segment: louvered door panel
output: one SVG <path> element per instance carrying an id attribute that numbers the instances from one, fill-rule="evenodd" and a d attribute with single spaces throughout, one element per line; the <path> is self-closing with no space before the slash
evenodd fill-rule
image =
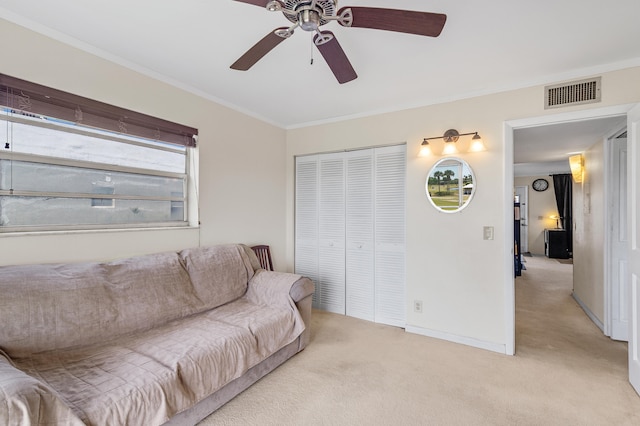
<path id="1" fill-rule="evenodd" d="M 318 308 L 332 312 L 344 314 L 345 310 L 345 168 L 344 152 L 334 154 L 326 154 L 319 156 L 319 275 L 318 284 L 321 289 L 321 294 L 318 300 Z"/>
<path id="2" fill-rule="evenodd" d="M 375 290 L 375 321 L 391 325 L 403 327 L 406 325 L 405 304 L 405 191 L 406 169 L 406 146 L 394 146 L 375 149 Z"/>
<path id="3" fill-rule="evenodd" d="M 296 157 L 295 220 L 295 273 L 311 278 L 317 284 L 319 277 L 318 267 L 319 247 L 318 224 L 319 193 L 318 188 L 318 156 Z M 322 293 L 322 288 L 317 286 L 313 298 L 314 305 L 317 305 Z"/>
<path id="4" fill-rule="evenodd" d="M 347 160 L 346 171 L 346 314 L 355 317 L 371 321 L 375 320 L 374 309 L 375 304 L 374 273 L 374 243 L 373 239 L 374 223 L 373 188 L 373 149 L 353 151 L 346 153 Z"/>
<path id="5" fill-rule="evenodd" d="M 296 227 L 295 264 L 296 272 L 310 277 L 316 284 L 314 307 L 320 309 L 401 327 L 405 326 L 405 191 L 406 153 L 405 145 L 341 153 L 296 158 Z"/>

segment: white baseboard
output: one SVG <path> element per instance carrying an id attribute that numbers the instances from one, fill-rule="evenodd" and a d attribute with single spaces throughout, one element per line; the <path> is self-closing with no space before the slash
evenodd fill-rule
<path id="1" fill-rule="evenodd" d="M 509 355 L 506 350 L 506 345 L 502 344 L 484 341 L 472 338 L 434 330 L 408 325 L 405 328 L 406 331 L 412 333 L 435 338 L 465 345 L 495 352 Z"/>
<path id="2" fill-rule="evenodd" d="M 597 327 L 604 333 L 604 325 L 587 306 L 575 293 L 576 292 L 572 292 L 572 296 L 573 298 Z"/>

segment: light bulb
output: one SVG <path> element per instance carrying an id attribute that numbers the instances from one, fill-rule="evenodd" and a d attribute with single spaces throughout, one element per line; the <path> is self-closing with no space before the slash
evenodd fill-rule
<path id="1" fill-rule="evenodd" d="M 469 149 L 469 152 L 479 152 L 487 150 L 481 138 L 477 133 L 473 136 L 472 140 L 471 145 Z"/>
<path id="2" fill-rule="evenodd" d="M 458 151 L 457 146 L 456 148 L 455 142 L 445 142 L 445 145 L 442 154 L 445 155 L 452 154 L 456 154 Z"/>
<path id="3" fill-rule="evenodd" d="M 432 153 L 430 146 L 427 140 L 426 139 L 422 142 L 420 150 L 418 155 L 421 157 L 430 156 Z"/>

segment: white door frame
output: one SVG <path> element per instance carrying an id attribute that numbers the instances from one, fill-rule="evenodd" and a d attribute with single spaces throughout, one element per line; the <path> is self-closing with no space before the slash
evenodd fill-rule
<path id="1" fill-rule="evenodd" d="M 613 222 L 617 220 L 613 215 L 614 191 L 619 190 L 619 187 L 615 183 L 620 180 L 614 176 L 618 171 L 614 166 L 613 141 L 621 134 L 626 131 L 626 122 L 622 129 L 617 129 L 605 138 L 605 145 L 604 150 L 605 204 L 604 208 L 605 224 L 604 267 L 605 272 L 604 281 L 604 334 L 614 339 L 626 341 L 629 339 L 623 337 L 622 328 L 614 326 L 614 313 L 620 313 L 620 306 L 616 310 L 614 296 L 616 294 L 614 286 L 614 268 L 620 266 L 616 264 L 614 256 L 614 242 L 615 236 L 613 230 L 618 229 Z M 627 297 L 618 300 L 626 308 Z M 621 226 L 620 222 L 616 226 Z M 626 227 L 626 223 L 621 225 Z M 625 273 L 623 278 L 627 278 Z"/>
<path id="2" fill-rule="evenodd" d="M 640 350 L 639 346 L 640 338 L 640 292 L 639 288 L 640 266 L 640 243 L 638 233 L 640 229 L 639 223 L 640 213 L 640 186 L 638 182 L 638 168 L 640 168 L 640 104 L 636 104 L 627 114 L 627 153 L 628 157 L 627 184 L 628 195 L 627 218 L 629 233 L 628 267 L 629 271 L 627 278 L 630 284 L 628 310 L 629 319 L 628 330 L 628 344 L 629 352 L 628 356 L 629 376 L 629 381 L 635 390 L 640 394 Z"/>
<path id="3" fill-rule="evenodd" d="M 504 148 L 503 153 L 503 167 L 505 182 L 503 198 L 504 214 L 504 222 L 503 229 L 505 229 L 504 251 L 506 255 L 504 261 L 504 285 L 505 305 L 504 309 L 505 321 L 505 354 L 510 355 L 515 354 L 515 286 L 513 252 L 514 239 L 513 226 L 513 199 L 514 177 L 514 130 L 524 128 L 578 121 L 615 116 L 626 116 L 627 112 L 637 104 L 634 103 L 609 107 L 598 108 L 512 120 L 504 122 L 503 129 Z"/>

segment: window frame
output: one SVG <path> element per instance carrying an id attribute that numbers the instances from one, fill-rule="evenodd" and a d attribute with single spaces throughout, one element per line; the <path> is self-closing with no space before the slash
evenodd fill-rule
<path id="1" fill-rule="evenodd" d="M 194 184 L 196 165 L 192 162 L 198 157 L 194 153 L 198 131 L 193 128 L 106 104 L 0 74 L 0 123 L 7 121 L 7 142 L 12 144 L 9 128 L 15 123 L 30 126 L 34 126 L 106 140 L 118 143 L 124 143 L 184 155 L 184 170 L 180 172 L 157 170 L 127 165 L 119 165 L 17 152 L 0 146 L 0 159 L 104 171 L 106 173 L 115 172 L 171 178 L 182 180 L 182 196 L 160 196 L 126 195 L 77 192 L 27 191 L 26 190 L 0 189 L 0 196 L 50 197 L 61 198 L 80 198 L 89 200 L 89 208 L 114 208 L 118 200 L 162 201 L 170 203 L 172 215 L 179 202 L 182 206 L 182 220 L 104 224 L 31 225 L 0 226 L 0 234 L 28 232 L 108 230 L 113 229 L 166 228 L 190 227 L 190 212 L 197 203 L 197 192 L 192 193 L 190 186 Z M 113 199 L 111 206 L 93 206 L 92 199 Z M 71 112 L 77 120 L 68 120 Z"/>
<path id="2" fill-rule="evenodd" d="M 19 162 L 25 162 L 103 171 L 106 173 L 117 172 L 179 179 L 183 181 L 183 197 L 174 197 L 134 195 L 104 194 L 89 192 L 67 192 L 35 191 L 8 189 L 0 189 L 0 196 L 49 197 L 57 198 L 108 199 L 114 200 L 112 205 L 98 206 L 91 205 L 90 207 L 99 209 L 114 208 L 117 200 L 167 201 L 171 203 L 178 202 L 182 203 L 184 212 L 182 220 L 137 223 L 99 224 L 47 225 L 30 225 L 0 226 L 0 234 L 26 232 L 79 230 L 120 229 L 189 227 L 189 202 L 188 183 L 190 178 L 191 148 L 183 147 L 159 147 L 153 144 L 146 144 L 138 138 L 134 140 L 113 135 L 96 133 L 89 130 L 64 126 L 53 125 L 49 122 L 13 117 L 0 114 L 0 122 L 15 122 L 58 130 L 66 131 L 70 129 L 72 133 L 77 133 L 94 137 L 98 137 L 115 142 L 126 143 L 179 153 L 184 153 L 184 173 L 179 173 L 94 162 L 68 159 L 34 154 L 18 153 L 0 149 L 0 159 Z"/>

